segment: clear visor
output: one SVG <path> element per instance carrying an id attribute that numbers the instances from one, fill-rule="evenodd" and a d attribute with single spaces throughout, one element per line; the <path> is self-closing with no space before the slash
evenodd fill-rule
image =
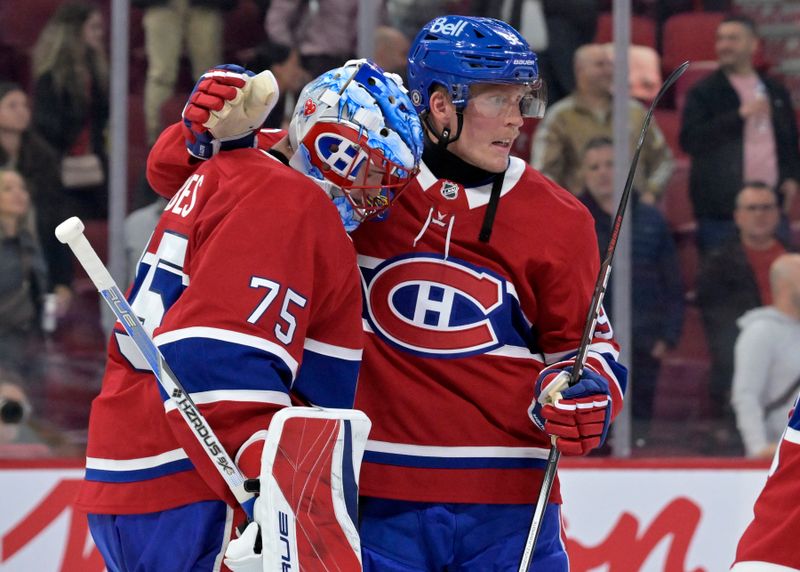
<path id="1" fill-rule="evenodd" d="M 481 115 L 490 118 L 504 117 L 517 110 L 523 118 L 542 118 L 546 109 L 547 91 L 545 82 L 539 79 L 530 84 L 524 84 L 523 89 L 516 93 L 487 92 L 475 94 L 470 93 L 469 101 Z"/>

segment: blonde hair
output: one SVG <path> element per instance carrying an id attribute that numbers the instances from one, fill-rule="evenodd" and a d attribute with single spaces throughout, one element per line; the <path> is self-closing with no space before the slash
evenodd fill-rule
<path id="1" fill-rule="evenodd" d="M 89 3 L 78 1 L 71 1 L 62 4 L 49 20 L 40 34 L 33 49 L 33 75 L 35 80 L 48 73 L 52 75 L 55 90 L 59 93 L 67 92 L 77 101 L 82 102 L 86 101 L 86 88 L 92 75 L 96 77 L 101 90 L 107 91 L 109 73 L 107 56 L 103 50 L 95 50 L 83 42 L 83 26 L 91 15 L 99 11 L 98 7 Z"/>

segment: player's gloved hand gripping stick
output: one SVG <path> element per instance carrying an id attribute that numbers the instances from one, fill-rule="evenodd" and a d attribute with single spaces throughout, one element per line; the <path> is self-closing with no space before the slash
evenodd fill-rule
<path id="1" fill-rule="evenodd" d="M 253 515 L 254 494 L 246 491 L 244 487 L 245 478 L 224 448 L 208 423 L 194 403 L 166 362 L 163 356 L 133 311 L 125 297 L 83 233 L 85 227 L 79 217 L 71 217 L 57 226 L 55 233 L 59 241 L 69 246 L 96 287 L 139 350 L 168 396 L 172 400 L 213 464 L 249 517 Z"/>
<path id="2" fill-rule="evenodd" d="M 613 223 L 610 241 L 596 281 L 593 295 L 579 348 L 570 372 L 561 372 L 560 378 L 550 383 L 549 391 L 539 397 L 542 404 L 553 403 L 561 399 L 561 391 L 579 383 L 583 375 L 590 343 L 593 338 L 611 270 L 611 266 L 633 182 L 636 169 L 641 151 L 655 107 L 664 94 L 685 71 L 689 67 L 689 62 L 684 62 L 673 71 L 663 84 L 650 106 L 646 114 L 617 211 Z M 542 484 L 534 511 L 527 539 L 523 551 L 518 572 L 528 572 L 538 536 L 541 529 L 542 520 L 550 495 L 561 453 L 557 447 L 557 439 L 553 438 Z"/>

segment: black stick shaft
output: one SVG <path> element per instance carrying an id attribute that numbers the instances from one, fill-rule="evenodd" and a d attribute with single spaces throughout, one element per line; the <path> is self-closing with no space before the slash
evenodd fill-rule
<path id="1" fill-rule="evenodd" d="M 643 145 L 656 105 L 664 94 L 685 71 L 689 67 L 689 62 L 684 62 L 673 71 L 661 87 L 646 114 L 617 211 L 613 222 L 611 235 L 604 260 L 599 271 L 578 351 L 574 362 L 569 385 L 575 385 L 581 378 L 605 294 L 612 263 L 633 184 L 634 177 Z M 550 496 L 560 458 L 560 453 L 553 439 L 546 466 L 542 484 L 534 511 L 528 535 L 519 566 L 519 572 L 528 572 L 539 534 L 545 509 Z"/>

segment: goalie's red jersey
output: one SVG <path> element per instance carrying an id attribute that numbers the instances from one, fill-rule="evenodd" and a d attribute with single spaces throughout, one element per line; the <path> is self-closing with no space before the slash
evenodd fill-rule
<path id="1" fill-rule="evenodd" d="M 536 501 L 550 444 L 549 437 L 535 427 L 527 415 L 537 375 L 543 368 L 577 352 L 599 269 L 597 241 L 592 216 L 576 198 L 516 158 L 512 158 L 505 176 L 490 242 L 478 241 L 492 185 L 469 188 L 434 176 L 424 164 L 419 175 L 393 204 L 384 220 L 364 222 L 353 234 L 365 293 L 363 323 L 367 336 L 355 406 L 371 418 L 373 426 L 364 457 L 360 487 L 361 495 L 422 502 L 529 503 Z M 589 364 L 608 379 L 614 416 L 622 407 L 627 371 L 617 363 L 618 350 L 609 321 L 601 315 L 590 349 Z M 177 168 L 186 161 L 182 138 L 173 126 L 171 150 L 164 149 L 149 162 L 149 175 Z M 551 499 L 560 503 L 559 483 L 555 484 Z M 263 134 L 258 145 L 269 145 Z"/>
<path id="2" fill-rule="evenodd" d="M 360 286 L 354 250 L 334 206 L 316 184 L 258 149 L 249 149 L 230 152 L 190 168 L 197 169 L 171 199 L 139 263 L 136 278 L 127 298 L 185 389 L 189 392 L 231 456 L 248 452 L 236 459 L 246 474 L 257 475 L 260 461 L 258 445 L 249 448 L 251 436 L 266 430 L 273 412 L 295 400 L 329 407 L 352 407 L 363 339 Z M 233 496 L 119 324 L 110 338 L 107 367 L 100 395 L 92 402 L 85 479 L 77 505 L 87 512 L 119 514 L 154 512 L 201 500 L 222 499 L 235 506 Z"/>

